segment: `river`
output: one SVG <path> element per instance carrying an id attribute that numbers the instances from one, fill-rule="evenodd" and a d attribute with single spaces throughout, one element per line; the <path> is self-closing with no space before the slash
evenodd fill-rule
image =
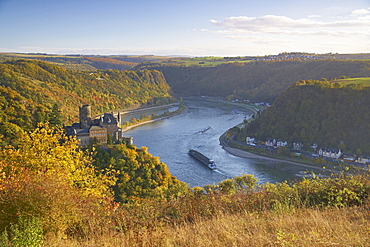
<path id="1" fill-rule="evenodd" d="M 180 180 L 187 183 L 192 187 L 197 186 L 203 186 L 209 184 L 216 184 L 225 179 L 243 174 L 252 174 L 262 183 L 270 182 L 273 183 L 296 178 L 293 173 L 284 171 L 292 165 L 280 162 L 241 158 L 234 156 L 225 151 L 219 144 L 219 137 L 227 130 L 242 122 L 245 116 L 252 114 L 248 109 L 223 102 L 211 100 L 204 98 L 188 98 L 184 100 L 188 108 L 182 113 L 178 115 L 134 128 L 128 131 L 124 132 L 124 135 L 133 137 L 135 145 L 140 148 L 142 146 L 148 147 L 150 153 L 154 156 L 160 157 L 161 161 L 167 165 L 171 174 L 175 176 Z M 214 160 L 218 168 L 216 171 L 212 171 L 187 154 L 189 149 L 194 149 L 199 151 L 208 157 Z M 208 125 L 210 128 L 203 133 L 199 131 L 207 129 Z M 143 114 L 144 115 L 150 115 L 150 111 Z M 160 114 L 157 109 L 155 113 Z M 125 119 L 130 118 L 128 114 Z"/>

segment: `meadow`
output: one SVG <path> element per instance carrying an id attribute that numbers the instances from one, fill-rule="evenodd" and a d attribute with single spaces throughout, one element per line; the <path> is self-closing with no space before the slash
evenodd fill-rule
<path id="1" fill-rule="evenodd" d="M 370 86 L 370 77 L 363 77 L 361 78 L 349 78 L 337 80 L 332 81 L 335 82 L 337 82 L 345 86 L 351 84 L 358 84 L 362 83 L 365 86 Z"/>
<path id="2" fill-rule="evenodd" d="M 258 213 L 250 213 L 246 212 L 234 214 L 227 214 L 220 212 L 211 219 L 204 219 L 200 218 L 191 223 L 185 223 L 178 225 L 157 226 L 151 229 L 145 228 L 140 228 L 126 233 L 108 232 L 101 235 L 101 232 L 92 234 L 87 239 L 81 240 L 69 238 L 60 240 L 49 240 L 45 246 L 69 246 L 73 247 L 88 246 L 183 246 L 205 247 L 212 246 L 218 247 L 229 246 L 368 246 L 369 238 L 369 217 L 368 210 L 361 208 L 341 209 L 335 208 L 326 210 L 310 209 L 298 209 L 284 212 L 280 211 L 273 211 Z"/>
<path id="3" fill-rule="evenodd" d="M 243 176 L 251 182 L 247 187 L 231 190 L 226 189 L 229 181 L 218 184 L 220 191 L 216 193 L 210 192 L 206 194 L 199 188 L 193 188 L 193 194 L 184 195 L 179 198 L 165 201 L 161 200 L 143 200 L 132 204 L 122 205 L 112 214 L 110 218 L 83 237 L 69 236 L 63 239 L 55 239 L 51 238 L 45 242 L 46 246 L 188 246 L 306 246 L 369 246 L 370 236 L 370 220 L 368 195 L 363 202 L 358 201 L 370 187 L 366 181 L 367 174 L 348 178 L 340 177 L 324 180 L 305 180 L 288 185 L 287 183 L 258 185 L 253 183 L 250 176 Z M 233 179 L 234 183 L 241 180 Z M 95 222 L 91 219 L 87 222 Z"/>

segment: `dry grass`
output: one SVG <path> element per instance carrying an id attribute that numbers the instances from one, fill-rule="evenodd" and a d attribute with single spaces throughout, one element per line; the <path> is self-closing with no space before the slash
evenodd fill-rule
<path id="1" fill-rule="evenodd" d="M 313 209 L 307 209 L 287 210 L 278 212 L 272 211 L 257 213 L 220 214 L 209 220 L 199 219 L 192 223 L 186 223 L 176 226 L 169 226 L 146 229 L 137 229 L 124 233 L 118 233 L 106 234 L 102 236 L 96 235 L 80 241 L 74 240 L 59 240 L 55 242 L 49 239 L 47 246 L 153 246 L 187 246 L 191 247 L 220 246 L 370 246 L 370 217 L 369 210 L 363 206 L 353 208 L 317 210 Z"/>

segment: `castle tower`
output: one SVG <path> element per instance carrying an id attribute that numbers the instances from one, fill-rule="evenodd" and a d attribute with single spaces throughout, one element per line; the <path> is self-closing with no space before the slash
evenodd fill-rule
<path id="1" fill-rule="evenodd" d="M 80 127 L 81 129 L 85 129 L 90 127 L 91 125 L 91 106 L 89 105 L 84 105 L 80 107 L 79 106 L 79 111 Z"/>
<path id="2" fill-rule="evenodd" d="M 120 127 L 121 125 L 121 118 L 120 111 L 118 111 L 117 120 L 117 126 Z"/>

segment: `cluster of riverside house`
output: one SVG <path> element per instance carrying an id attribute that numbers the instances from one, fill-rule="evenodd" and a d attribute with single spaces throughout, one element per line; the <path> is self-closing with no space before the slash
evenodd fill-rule
<path id="1" fill-rule="evenodd" d="M 256 138 L 248 136 L 246 139 L 246 146 L 254 147 L 271 151 L 272 153 L 276 152 L 278 147 L 286 147 L 290 149 L 294 153 L 298 156 L 300 155 L 304 155 L 310 158 L 315 158 L 322 157 L 329 161 L 336 161 L 340 159 L 347 162 L 353 163 L 370 164 L 370 157 L 365 156 L 361 156 L 347 153 L 342 153 L 342 150 L 338 148 L 328 148 L 324 147 L 318 148 L 318 144 L 314 144 L 309 147 L 317 152 L 314 153 L 302 152 L 303 144 L 299 142 L 294 142 L 290 146 L 287 141 L 283 140 L 277 140 L 272 138 L 268 138 L 263 142 L 257 141 Z"/>
<path id="2" fill-rule="evenodd" d="M 132 138 L 122 137 L 122 130 L 120 127 L 119 113 L 116 118 L 114 113 L 105 113 L 95 118 L 91 117 L 91 105 L 84 105 L 79 108 L 79 123 L 75 123 L 70 126 L 66 126 L 66 131 L 68 136 L 75 136 L 78 141 L 80 146 L 88 146 L 94 143 L 99 144 L 107 144 L 110 138 L 114 142 L 126 141 L 126 143 L 133 144 Z"/>

